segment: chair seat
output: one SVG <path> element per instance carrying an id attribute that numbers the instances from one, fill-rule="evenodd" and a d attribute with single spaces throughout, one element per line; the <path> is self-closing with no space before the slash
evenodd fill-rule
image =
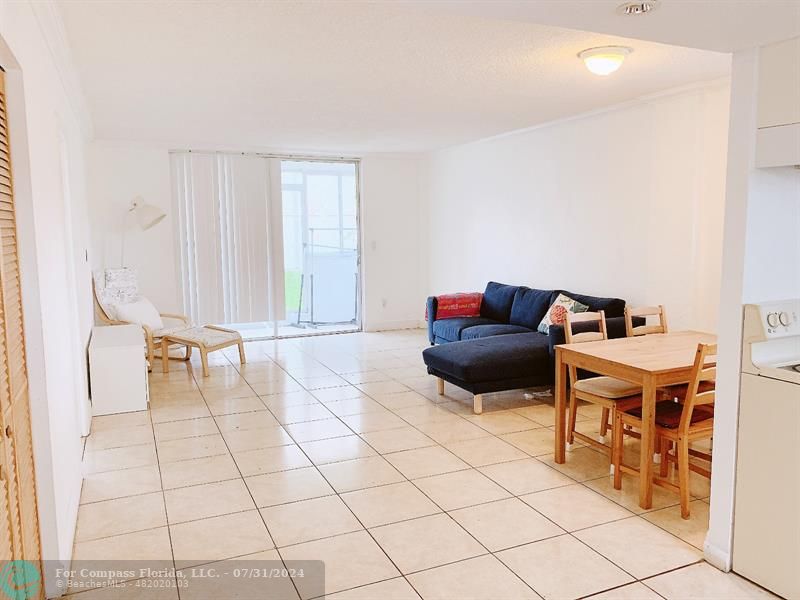
<path id="1" fill-rule="evenodd" d="M 671 401 L 667 401 L 657 403 L 655 421 L 657 426 L 667 429 L 675 429 L 679 426 L 684 405 Z M 701 405 L 695 407 L 692 413 L 691 424 L 699 423 L 706 420 L 713 419 L 714 415 L 714 409 L 713 405 Z M 635 417 L 641 420 L 641 407 L 625 411 L 630 415 Z"/>
<path id="2" fill-rule="evenodd" d="M 641 386 L 611 377 L 603 376 L 580 380 L 575 383 L 574 387 L 576 391 L 584 392 L 609 399 L 618 399 L 641 394 Z"/>
<path id="3" fill-rule="evenodd" d="M 678 384 L 680 385 L 675 385 L 664 388 L 664 392 L 668 394 L 670 398 L 684 399 L 688 391 L 689 384 Z M 715 381 L 700 381 L 698 387 L 698 393 L 701 393 L 711 391 L 715 389 Z"/>

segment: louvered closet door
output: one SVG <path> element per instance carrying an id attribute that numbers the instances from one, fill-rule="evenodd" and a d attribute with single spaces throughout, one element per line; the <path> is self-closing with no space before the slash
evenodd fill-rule
<path id="1" fill-rule="evenodd" d="M 0 555 L 4 555 L 9 547 L 14 558 L 37 561 L 41 558 L 29 405 L 17 240 L 6 105 L 4 73 L 0 70 L 0 428 L 0 448 L 0 490 L 5 490 L 5 498 L 0 499 L 0 519 L 7 515 L 7 524 L 0 521 Z"/>

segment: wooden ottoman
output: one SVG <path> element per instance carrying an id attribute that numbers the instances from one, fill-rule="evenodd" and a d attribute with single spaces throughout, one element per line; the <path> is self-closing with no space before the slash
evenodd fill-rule
<path id="1" fill-rule="evenodd" d="M 230 346 L 237 345 L 239 350 L 240 363 L 245 365 L 246 361 L 242 338 L 239 332 L 212 325 L 208 325 L 201 327 L 196 327 L 164 335 L 161 341 L 162 359 L 162 367 L 163 373 L 169 373 L 169 365 L 168 348 L 170 344 L 180 344 L 198 349 L 201 357 L 203 376 L 208 378 L 209 374 L 207 354 Z"/>

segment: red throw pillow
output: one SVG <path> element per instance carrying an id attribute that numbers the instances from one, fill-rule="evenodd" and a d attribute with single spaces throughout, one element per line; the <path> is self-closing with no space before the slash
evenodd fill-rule
<path id="1" fill-rule="evenodd" d="M 449 294 L 437 296 L 437 304 L 436 319 L 444 319 L 458 317 L 471 317 L 480 316 L 480 310 L 483 294 L 476 291 L 476 293 L 465 293 Z M 428 317 L 426 313 L 426 321 Z"/>

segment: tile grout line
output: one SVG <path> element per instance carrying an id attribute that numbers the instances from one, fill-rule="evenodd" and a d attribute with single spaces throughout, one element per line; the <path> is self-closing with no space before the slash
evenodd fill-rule
<path id="1" fill-rule="evenodd" d="M 164 510 L 165 522 L 170 548 L 170 552 L 176 589 L 178 600 L 180 600 L 180 587 L 177 576 L 177 571 L 174 556 L 174 550 L 172 538 L 172 533 L 169 527 L 169 516 L 163 482 L 160 463 L 158 459 L 158 449 L 155 440 L 155 432 L 152 418 L 152 414 L 148 406 L 148 416 L 151 427 L 151 433 L 153 437 L 154 450 L 156 457 L 156 463 L 158 471 L 161 488 L 162 501 Z"/>

